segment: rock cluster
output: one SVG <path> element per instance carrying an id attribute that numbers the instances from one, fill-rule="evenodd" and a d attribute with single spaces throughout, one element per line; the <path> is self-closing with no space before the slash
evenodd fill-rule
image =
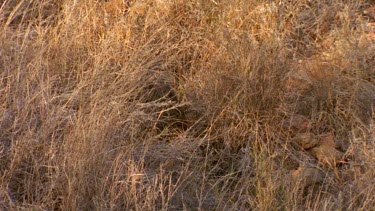
<path id="1" fill-rule="evenodd" d="M 311 123 L 305 116 L 301 115 L 295 115 L 290 118 L 290 120 L 283 125 L 286 126 L 290 129 L 297 132 L 296 134 L 291 140 L 318 160 L 322 165 L 332 167 L 336 166 L 338 164 L 343 162 L 344 156 L 344 152 L 340 151 L 340 146 L 335 142 L 334 133 L 315 134 L 309 131 Z"/>
<path id="2" fill-rule="evenodd" d="M 333 169 L 340 163 L 344 163 L 345 157 L 345 153 L 341 149 L 340 145 L 336 143 L 334 133 L 330 132 L 321 134 L 314 134 L 311 130 L 311 124 L 310 120 L 306 117 L 302 115 L 293 115 L 288 121 L 283 124 L 283 126 L 288 128 L 294 135 L 291 139 L 291 143 L 296 145 L 302 150 L 310 155 L 315 158 L 320 165 L 318 166 L 308 166 L 302 165 L 298 167 L 298 169 L 291 171 L 291 175 L 292 181 L 298 183 L 304 189 L 314 185 L 321 184 L 325 179 L 326 175 L 322 170 L 322 168 L 326 168 Z"/>

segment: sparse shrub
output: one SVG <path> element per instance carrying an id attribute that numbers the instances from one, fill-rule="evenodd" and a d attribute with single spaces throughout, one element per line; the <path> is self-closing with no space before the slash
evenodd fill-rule
<path id="1" fill-rule="evenodd" d="M 137 0 L 133 1 L 115 0 L 102 1 L 96 0 L 68 1 L 43 0 L 39 1 L 1 1 L 0 20 L 0 209 L 83 210 L 336 210 L 370 210 L 375 207 L 374 188 L 374 116 L 375 94 L 374 48 L 374 24 L 361 13 L 374 2 L 356 1 L 271 1 Z"/>

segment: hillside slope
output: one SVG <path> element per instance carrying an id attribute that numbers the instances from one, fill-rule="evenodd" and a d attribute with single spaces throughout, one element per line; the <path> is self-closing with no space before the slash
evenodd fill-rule
<path id="1" fill-rule="evenodd" d="M 0 16 L 0 209 L 79 210 L 370 210 L 375 208 L 375 60 L 375 21 L 371 13 L 374 2 L 362 0 L 305 0 L 299 1 L 219 0 L 124 0 L 38 1 L 1 1 Z"/>

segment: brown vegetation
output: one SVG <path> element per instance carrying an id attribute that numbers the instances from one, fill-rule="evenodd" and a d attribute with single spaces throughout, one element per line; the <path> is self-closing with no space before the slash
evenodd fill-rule
<path id="1" fill-rule="evenodd" d="M 2 0 L 0 11 L 0 209 L 75 210 L 346 210 L 370 210 L 375 208 L 375 110 L 375 32 L 372 20 L 362 13 L 374 3 L 363 0 L 309 0 L 295 1 L 215 0 L 89 0 L 73 1 L 65 0 L 15 1 Z"/>

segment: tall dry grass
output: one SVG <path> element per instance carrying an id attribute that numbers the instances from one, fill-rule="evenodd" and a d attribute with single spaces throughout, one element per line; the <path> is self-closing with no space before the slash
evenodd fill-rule
<path id="1" fill-rule="evenodd" d="M 78 210 L 370 210 L 375 208 L 375 150 L 374 146 L 375 62 L 374 28 L 361 13 L 372 2 L 361 0 L 286 1 L 224 0 L 122 0 L 40 1 L 2 0 L 0 14 L 0 209 Z M 333 133 L 347 159 L 345 163 L 338 166 L 325 166 L 292 142 L 295 132 L 284 125 L 297 114 L 309 118 L 313 134 Z M 325 179 L 308 186 L 293 179 L 290 172 L 302 166 L 315 167 Z"/>

